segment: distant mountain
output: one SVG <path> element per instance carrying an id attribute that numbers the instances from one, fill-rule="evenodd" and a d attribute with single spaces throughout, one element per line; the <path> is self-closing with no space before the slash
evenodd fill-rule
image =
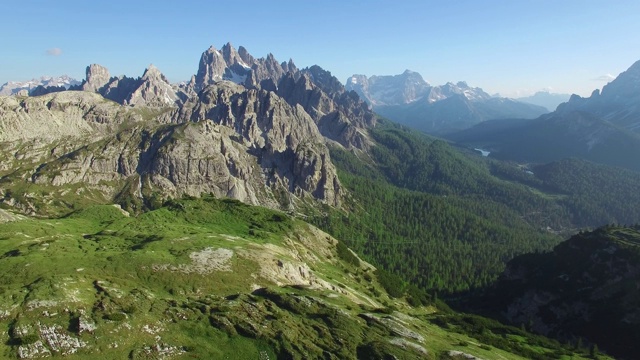
<path id="1" fill-rule="evenodd" d="M 160 107 L 176 105 L 180 103 L 180 98 L 176 88 L 170 84 L 166 77 L 152 64 L 147 68 L 141 78 L 132 78 L 124 76 L 116 77 L 111 77 L 107 68 L 97 64 L 92 64 L 86 68 L 86 78 L 79 86 L 70 89 L 96 92 L 108 99 L 124 105 L 142 105 L 154 107 Z"/>
<path id="2" fill-rule="evenodd" d="M 450 83 L 438 86 L 432 86 L 425 81 L 420 74 L 407 70 L 403 74 L 392 76 L 373 76 L 369 78 L 363 75 L 354 75 L 347 80 L 345 88 L 354 91 L 370 104 L 375 112 L 392 120 L 419 130 L 434 134 L 440 134 L 468 128 L 480 122 L 492 119 L 515 118 L 534 118 L 549 111 L 542 107 L 505 98 L 492 97 L 480 88 L 469 87 L 466 82 Z"/>
<path id="3" fill-rule="evenodd" d="M 471 147 L 479 147 L 489 151 L 493 157 L 524 162 L 547 162 L 569 157 L 577 157 L 601 163 L 628 168 L 640 172 L 640 163 L 637 158 L 640 153 L 640 61 L 618 76 L 619 77 L 604 87 L 601 94 L 597 89 L 588 99 L 573 95 L 569 101 L 558 106 L 556 111 L 533 120 L 501 121 L 485 122 L 467 130 L 447 135 L 449 139 Z"/>
<path id="4" fill-rule="evenodd" d="M 4 84 L 0 88 L 0 96 L 6 96 L 16 94 L 21 90 L 25 90 L 29 93 L 39 87 L 47 88 L 50 87 L 68 89 L 72 86 L 78 85 L 82 82 L 63 74 L 62 76 L 54 77 L 45 76 L 27 81 L 22 82 L 16 81 L 10 81 Z"/>
<path id="5" fill-rule="evenodd" d="M 622 73 L 615 79 L 603 87 L 602 92 L 595 90 L 589 98 L 583 98 L 573 94 L 568 102 L 558 106 L 557 113 L 566 114 L 577 111 L 587 112 L 620 127 L 636 132 L 640 132 L 640 61 L 636 61 L 629 69 Z"/>
<path id="6" fill-rule="evenodd" d="M 540 106 L 544 107 L 550 111 L 554 111 L 559 104 L 566 102 L 570 99 L 570 94 L 565 94 L 551 93 L 547 91 L 539 91 L 533 95 L 525 97 L 516 98 L 515 100 Z"/>
<path id="7" fill-rule="evenodd" d="M 592 232 L 578 234 L 557 246 L 551 253 L 521 255 L 508 263 L 507 267 L 493 291 L 494 297 L 488 302 L 500 311 L 512 323 L 525 326 L 536 332 L 575 342 L 577 338 L 584 338 L 585 345 L 594 343 L 614 356 L 629 359 L 637 359 L 637 341 L 640 337 L 640 310 L 637 306 L 640 300 L 640 290 L 637 285 L 640 281 L 640 227 L 605 226 Z"/>
<path id="8" fill-rule="evenodd" d="M 353 75 L 346 83 L 347 90 L 354 90 L 363 99 L 373 106 L 396 105 L 407 104 L 417 100 L 427 95 L 431 87 L 422 77 L 419 73 L 408 70 L 399 75 L 387 76 L 373 76 L 368 78 L 364 75 Z"/>

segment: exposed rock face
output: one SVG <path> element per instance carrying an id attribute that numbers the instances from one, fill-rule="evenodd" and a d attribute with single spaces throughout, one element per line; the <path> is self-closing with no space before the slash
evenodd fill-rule
<path id="1" fill-rule="evenodd" d="M 195 87 L 196 91 L 199 91 L 207 85 L 215 83 L 217 81 L 223 80 L 223 76 L 228 65 L 225 60 L 221 52 L 218 51 L 215 47 L 211 46 L 208 50 L 203 53 L 201 57 L 199 67 L 195 79 Z"/>
<path id="2" fill-rule="evenodd" d="M 143 105 L 155 107 L 169 106 L 174 105 L 179 102 L 179 98 L 169 82 L 163 74 L 154 66 L 150 65 L 146 70 L 140 81 L 140 85 L 129 95 L 125 101 L 125 104 L 134 105 Z"/>
<path id="3" fill-rule="evenodd" d="M 292 106 L 272 92 L 255 89 L 247 89 L 229 82 L 222 82 L 208 87 L 199 94 L 199 99 L 186 104 L 176 117 L 197 121 L 210 120 L 217 124 L 234 129 L 250 153 L 256 154 L 263 169 L 270 175 L 268 179 L 270 183 L 280 183 L 292 193 L 301 195 L 306 192 L 335 205 L 339 202 L 340 187 L 324 141 L 315 124 L 301 106 Z"/>
<path id="4" fill-rule="evenodd" d="M 221 82 L 206 88 L 179 110 L 171 112 L 157 112 L 152 120 L 147 120 L 149 110 L 139 111 L 107 101 L 98 95 L 85 92 L 64 92 L 26 99 L 21 102 L 11 97 L 3 98 L 0 107 L 2 114 L 0 151 L 18 156 L 32 165 L 17 181 L 27 179 L 40 185 L 61 188 L 75 184 L 100 193 L 108 200 L 126 193 L 144 201 L 151 196 L 160 198 L 211 193 L 219 197 L 231 197 L 248 203 L 277 208 L 293 209 L 299 201 L 312 198 L 335 206 L 340 204 L 342 190 L 323 138 L 312 118 L 298 105 L 292 106 L 272 92 L 258 89 L 248 89 L 230 82 Z M 8 141 L 31 141 L 41 150 L 22 153 Z M 59 144 L 48 153 L 44 152 L 51 144 Z M 54 197 L 61 195 L 52 191 Z"/>
<path id="5" fill-rule="evenodd" d="M 122 108 L 113 103 L 104 100 L 100 95 L 83 92 L 58 92 L 58 93 L 35 97 L 30 97 L 23 100 L 19 100 L 13 97 L 0 97 L 0 142 L 13 142 L 23 140 L 38 140 L 42 143 L 71 137 L 75 138 L 95 135 L 97 133 L 105 133 L 113 130 L 122 122 L 132 115 L 127 109 Z"/>
<path id="6" fill-rule="evenodd" d="M 298 73 L 299 71 L 291 60 L 287 63 L 278 63 L 272 54 L 268 54 L 266 58 L 257 59 L 250 55 L 244 47 L 240 47 L 238 52 L 229 42 L 219 50 L 212 46 L 202 54 L 200 61 L 199 68 L 194 80 L 191 84 L 192 88 L 197 92 L 201 90 L 208 85 L 211 85 L 218 81 L 227 80 L 244 85 L 250 88 L 265 88 L 268 90 L 275 91 L 275 86 L 286 73 Z"/>
<path id="7" fill-rule="evenodd" d="M 256 60 L 243 46 L 238 51 L 229 43 L 218 50 L 212 47 L 203 53 L 198 72 L 187 84 L 171 85 L 160 71 L 151 64 L 141 78 L 111 77 L 107 68 L 94 64 L 87 67 L 87 78 L 76 91 L 67 91 L 25 99 L 8 97 L 0 99 L 0 153 L 16 159 L 22 166 L 19 172 L 11 172 L 13 163 L 0 163 L 0 176 L 12 176 L 5 181 L 30 181 L 52 190 L 43 201 L 48 204 L 68 193 L 68 186 L 81 187 L 74 195 L 89 192 L 96 201 L 117 201 L 133 210 L 155 199 L 207 193 L 276 208 L 295 209 L 298 204 L 313 199 L 335 206 L 340 204 L 343 193 L 326 145 L 327 140 L 365 150 L 369 145 L 366 128 L 375 125 L 375 116 L 354 92 L 348 92 L 332 74 L 316 65 L 300 71 L 292 61 L 278 63 L 272 54 Z M 22 200 L 7 199 L 24 212 L 38 213 L 37 197 L 23 196 Z M 12 142 L 27 141 L 30 146 Z"/>
<path id="8" fill-rule="evenodd" d="M 166 78 L 155 66 L 151 65 L 145 71 L 142 78 L 135 79 L 124 76 L 120 77 L 110 77 L 108 69 L 100 65 L 94 64 L 87 67 L 86 75 L 86 79 L 81 86 L 81 90 L 98 93 L 108 99 L 121 104 L 140 106 L 158 107 L 178 105 L 181 100 L 176 89 L 172 86 Z"/>
<path id="9" fill-rule="evenodd" d="M 81 86 L 83 91 L 95 92 L 100 93 L 102 88 L 110 82 L 111 80 L 110 74 L 107 68 L 97 64 L 90 64 L 86 69 L 86 80 Z"/>
<path id="10" fill-rule="evenodd" d="M 340 83 L 328 72 L 318 67 L 304 70 L 298 80 L 293 74 L 287 74 L 278 85 L 278 94 L 292 104 L 299 104 L 307 111 L 317 124 L 320 131 L 324 136 L 347 147 L 366 148 L 370 145 L 366 133 L 366 128 L 375 126 L 375 114 L 370 111 L 365 103 L 360 100 L 355 92 L 346 92 Z M 315 83 L 314 79 L 326 89 L 333 92 L 327 92 Z"/>
<path id="11" fill-rule="evenodd" d="M 369 144 L 366 133 L 366 128 L 375 125 L 375 116 L 357 96 L 346 91 L 343 85 L 327 71 L 315 66 L 300 71 L 292 61 L 279 63 L 271 53 L 265 58 L 255 59 L 242 46 L 237 52 L 231 44 L 225 44 L 220 51 L 212 47 L 202 54 L 198 73 L 185 87 L 187 94 L 191 88 L 193 93 L 224 79 L 249 88 L 275 92 L 293 106 L 301 105 L 316 123 L 322 135 L 347 147 L 366 148 Z"/>

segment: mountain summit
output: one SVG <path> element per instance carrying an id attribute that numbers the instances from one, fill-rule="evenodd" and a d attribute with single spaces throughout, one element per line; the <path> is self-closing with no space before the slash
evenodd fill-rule
<path id="1" fill-rule="evenodd" d="M 377 113 L 400 123 L 429 133 L 440 134 L 467 128 L 480 122 L 491 119 L 526 117 L 534 118 L 546 112 L 544 108 L 534 105 L 528 104 L 505 98 L 494 98 L 479 88 L 470 87 L 466 82 L 462 81 L 455 83 L 449 82 L 443 85 L 433 86 L 426 82 L 419 73 L 407 70 L 403 74 L 392 76 L 373 76 L 369 78 L 363 75 L 354 75 L 346 80 L 346 89 L 355 91 L 359 96 L 370 104 Z"/>
<path id="2" fill-rule="evenodd" d="M 640 132 L 640 94 L 640 60 L 633 64 L 633 65 L 623 72 L 615 79 L 603 87 L 602 91 L 595 90 L 589 98 L 583 98 L 577 95 L 573 95 L 568 102 L 560 105 L 556 111 L 565 114 L 576 111 L 580 111 L 587 112 L 616 125 L 635 132 Z"/>
<path id="3" fill-rule="evenodd" d="M 353 90 L 363 99 L 373 106 L 394 105 L 407 104 L 417 100 L 423 97 L 429 92 L 430 86 L 422 77 L 419 73 L 408 70 L 399 75 L 387 76 L 373 76 L 368 78 L 364 75 L 354 75 L 348 79 L 345 86 L 347 90 Z"/>

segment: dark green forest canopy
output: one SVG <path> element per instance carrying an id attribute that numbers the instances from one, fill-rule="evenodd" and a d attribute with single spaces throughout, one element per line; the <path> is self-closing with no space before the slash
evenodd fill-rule
<path id="1" fill-rule="evenodd" d="M 340 179 L 350 192 L 350 210 L 346 212 L 327 209 L 328 216 L 313 218 L 313 222 L 344 241 L 357 252 L 383 268 L 423 288 L 448 293 L 455 293 L 483 287 L 494 281 L 508 260 L 519 254 L 548 250 L 570 234 L 586 227 L 593 227 L 608 223 L 633 223 L 640 219 L 640 208 L 633 205 L 640 203 L 640 174 L 574 159 L 538 166 L 522 165 L 485 158 L 456 148 L 445 142 L 384 121 L 370 133 L 377 144 L 372 147 L 371 157 L 358 156 L 339 148 L 332 148 L 332 158 L 339 170 Z"/>

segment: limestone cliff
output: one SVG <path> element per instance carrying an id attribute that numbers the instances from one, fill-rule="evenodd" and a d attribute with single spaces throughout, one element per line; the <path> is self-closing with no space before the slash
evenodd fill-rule
<path id="1" fill-rule="evenodd" d="M 15 186 L 24 181 L 48 189 L 45 194 L 9 192 L 5 199 L 23 211 L 36 213 L 69 194 L 70 189 L 75 189 L 76 195 L 89 194 L 97 201 L 121 200 L 131 205 L 132 198 L 139 207 L 153 199 L 210 193 L 218 197 L 231 197 L 248 203 L 276 208 L 295 209 L 298 203 L 314 199 L 334 206 L 339 205 L 342 191 L 326 145 L 314 122 L 301 106 L 292 106 L 272 92 L 247 88 L 228 82 L 221 82 L 206 88 L 180 108 L 129 107 L 120 105 L 88 92 L 63 92 L 20 100 L 14 97 L 0 98 L 1 130 L 0 153 L 14 161 L 0 166 L 0 176 L 4 182 Z"/>
<path id="2" fill-rule="evenodd" d="M 152 65 L 147 68 L 141 78 L 132 78 L 124 76 L 118 77 L 111 77 L 108 69 L 100 65 L 92 64 L 86 68 L 86 78 L 83 83 L 79 86 L 80 90 L 97 93 L 108 99 L 121 104 L 138 106 L 159 107 L 179 105 L 181 101 L 177 91 L 169 82 L 159 69 Z"/>

